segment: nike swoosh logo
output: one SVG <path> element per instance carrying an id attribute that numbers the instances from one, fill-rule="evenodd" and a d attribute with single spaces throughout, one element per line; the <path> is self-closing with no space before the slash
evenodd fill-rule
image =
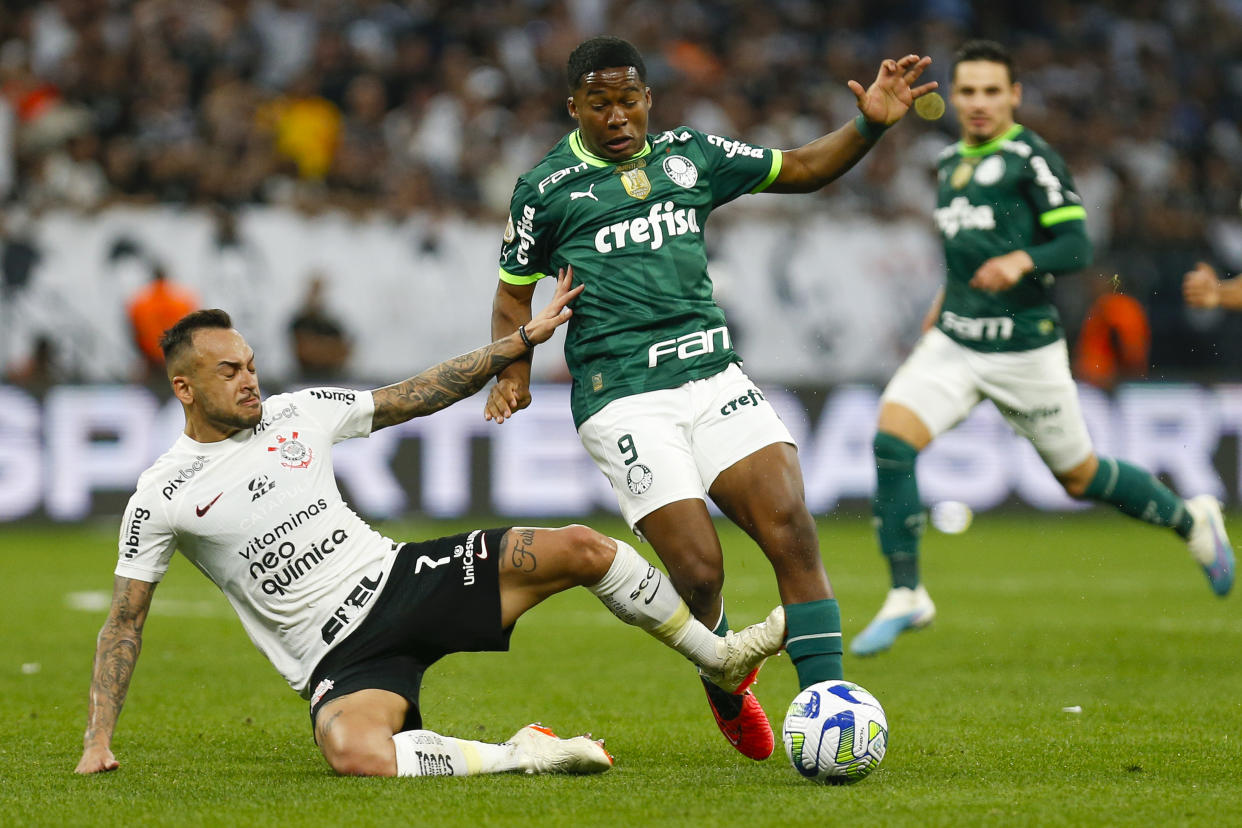
<path id="1" fill-rule="evenodd" d="M 221 492 L 205 506 L 196 506 L 196 513 L 198 517 L 204 516 L 220 498 L 224 494 Z"/>

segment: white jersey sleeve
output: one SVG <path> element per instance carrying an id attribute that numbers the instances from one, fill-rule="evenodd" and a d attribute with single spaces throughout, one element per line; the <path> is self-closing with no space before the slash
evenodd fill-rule
<path id="1" fill-rule="evenodd" d="M 140 481 L 139 488 L 131 497 L 125 511 L 120 528 L 118 565 L 114 571 L 117 576 L 158 584 L 166 572 L 176 548 L 176 541 L 158 493 L 142 486 Z"/>

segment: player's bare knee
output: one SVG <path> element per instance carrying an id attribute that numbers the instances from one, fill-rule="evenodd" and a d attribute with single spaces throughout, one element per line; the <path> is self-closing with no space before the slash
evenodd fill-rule
<path id="1" fill-rule="evenodd" d="M 718 612 L 720 604 L 720 597 L 724 581 L 724 573 L 722 568 L 706 561 L 697 561 L 682 562 L 671 568 L 670 577 L 678 592 L 694 614 L 699 617 Z"/>
<path id="2" fill-rule="evenodd" d="M 585 525 L 573 524 L 556 530 L 569 551 L 569 564 L 573 569 L 573 573 L 581 584 L 597 584 L 608 572 L 616 553 L 616 541 Z"/>
<path id="3" fill-rule="evenodd" d="M 336 773 L 343 776 L 394 776 L 396 772 L 395 754 L 390 737 L 385 739 L 352 736 L 344 732 L 335 732 L 326 735 L 320 746 L 325 758 Z"/>

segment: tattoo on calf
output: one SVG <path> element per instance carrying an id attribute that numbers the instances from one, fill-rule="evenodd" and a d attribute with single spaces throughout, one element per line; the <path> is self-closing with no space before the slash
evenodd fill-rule
<path id="1" fill-rule="evenodd" d="M 505 533 L 502 539 L 501 550 L 501 559 L 507 559 L 516 570 L 523 572 L 534 572 L 537 567 L 537 560 L 531 548 L 535 539 L 535 533 L 533 529 L 527 528 L 514 528 Z"/>

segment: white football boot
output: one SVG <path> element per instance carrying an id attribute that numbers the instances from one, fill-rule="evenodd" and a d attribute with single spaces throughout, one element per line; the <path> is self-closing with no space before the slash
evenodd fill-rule
<path id="1" fill-rule="evenodd" d="M 532 723 L 520 729 L 508 742 L 514 745 L 521 770 L 528 774 L 560 773 L 573 774 L 592 774 L 609 770 L 614 765 L 614 758 L 604 749 L 603 740 L 595 740 L 585 736 L 578 736 L 567 739 L 558 738 L 551 730 L 536 723 Z"/>
<path id="2" fill-rule="evenodd" d="M 890 590 L 880 611 L 865 629 L 854 638 L 850 648 L 853 654 L 861 656 L 873 655 L 889 649 L 902 632 L 921 628 L 930 624 L 935 616 L 935 606 L 924 586 L 920 584 L 917 588 L 898 587 Z"/>

